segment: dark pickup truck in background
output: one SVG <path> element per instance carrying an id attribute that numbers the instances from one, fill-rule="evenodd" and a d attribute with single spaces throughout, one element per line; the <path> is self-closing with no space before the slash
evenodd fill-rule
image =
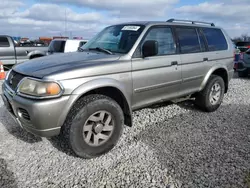
<path id="1" fill-rule="evenodd" d="M 236 48 L 240 50 L 240 52 L 246 52 L 250 47 L 250 41 L 240 41 L 242 42 L 238 42 L 234 45 L 236 45 Z"/>
<path id="2" fill-rule="evenodd" d="M 5 35 L 0 35 L 0 60 L 3 64 L 6 67 L 10 67 L 18 63 L 20 63 L 30 59 L 32 59 L 40 57 L 45 56 L 48 50 L 48 47 L 46 46 L 17 46 L 12 37 Z"/>

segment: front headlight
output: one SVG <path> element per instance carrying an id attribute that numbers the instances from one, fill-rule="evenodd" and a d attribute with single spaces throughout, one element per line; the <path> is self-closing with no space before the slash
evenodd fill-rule
<path id="1" fill-rule="evenodd" d="M 24 95 L 39 98 L 45 98 L 56 97 L 61 95 L 63 90 L 61 86 L 58 83 L 54 82 L 40 81 L 35 79 L 29 78 L 24 78 L 20 84 L 18 88 L 18 92 L 20 95 Z"/>

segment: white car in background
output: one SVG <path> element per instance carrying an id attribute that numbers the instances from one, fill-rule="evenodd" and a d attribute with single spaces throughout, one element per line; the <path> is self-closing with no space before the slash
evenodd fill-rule
<path id="1" fill-rule="evenodd" d="M 50 55 L 56 53 L 63 53 L 74 52 L 78 51 L 79 47 L 80 47 L 87 43 L 88 41 L 89 40 L 75 39 L 55 39 L 51 41 L 49 47 L 48 46 L 48 51 L 47 55 Z"/>

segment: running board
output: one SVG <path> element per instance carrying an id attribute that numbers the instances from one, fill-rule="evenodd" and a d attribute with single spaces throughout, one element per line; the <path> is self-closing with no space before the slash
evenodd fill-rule
<path id="1" fill-rule="evenodd" d="M 191 95 L 189 95 L 184 97 L 183 97 L 171 100 L 171 102 L 176 103 L 182 102 L 187 100 L 191 99 Z"/>

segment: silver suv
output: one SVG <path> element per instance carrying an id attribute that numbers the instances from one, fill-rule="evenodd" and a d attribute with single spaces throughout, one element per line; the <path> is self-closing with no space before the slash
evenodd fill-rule
<path id="1" fill-rule="evenodd" d="M 8 74 L 4 83 L 2 97 L 8 110 L 22 127 L 33 134 L 43 137 L 62 136 L 78 157 L 91 158 L 99 156 L 109 151 L 114 147 L 121 136 L 124 124 L 132 127 L 132 111 L 150 106 L 157 103 L 185 97 L 194 98 L 197 105 L 201 109 L 208 112 L 214 111 L 219 107 L 228 88 L 229 82 L 233 75 L 233 63 L 234 47 L 230 39 L 224 30 L 210 23 L 171 19 L 165 22 L 136 22 L 113 25 L 106 28 L 93 38 L 77 52 L 48 56 L 24 62 L 13 67 Z"/>

